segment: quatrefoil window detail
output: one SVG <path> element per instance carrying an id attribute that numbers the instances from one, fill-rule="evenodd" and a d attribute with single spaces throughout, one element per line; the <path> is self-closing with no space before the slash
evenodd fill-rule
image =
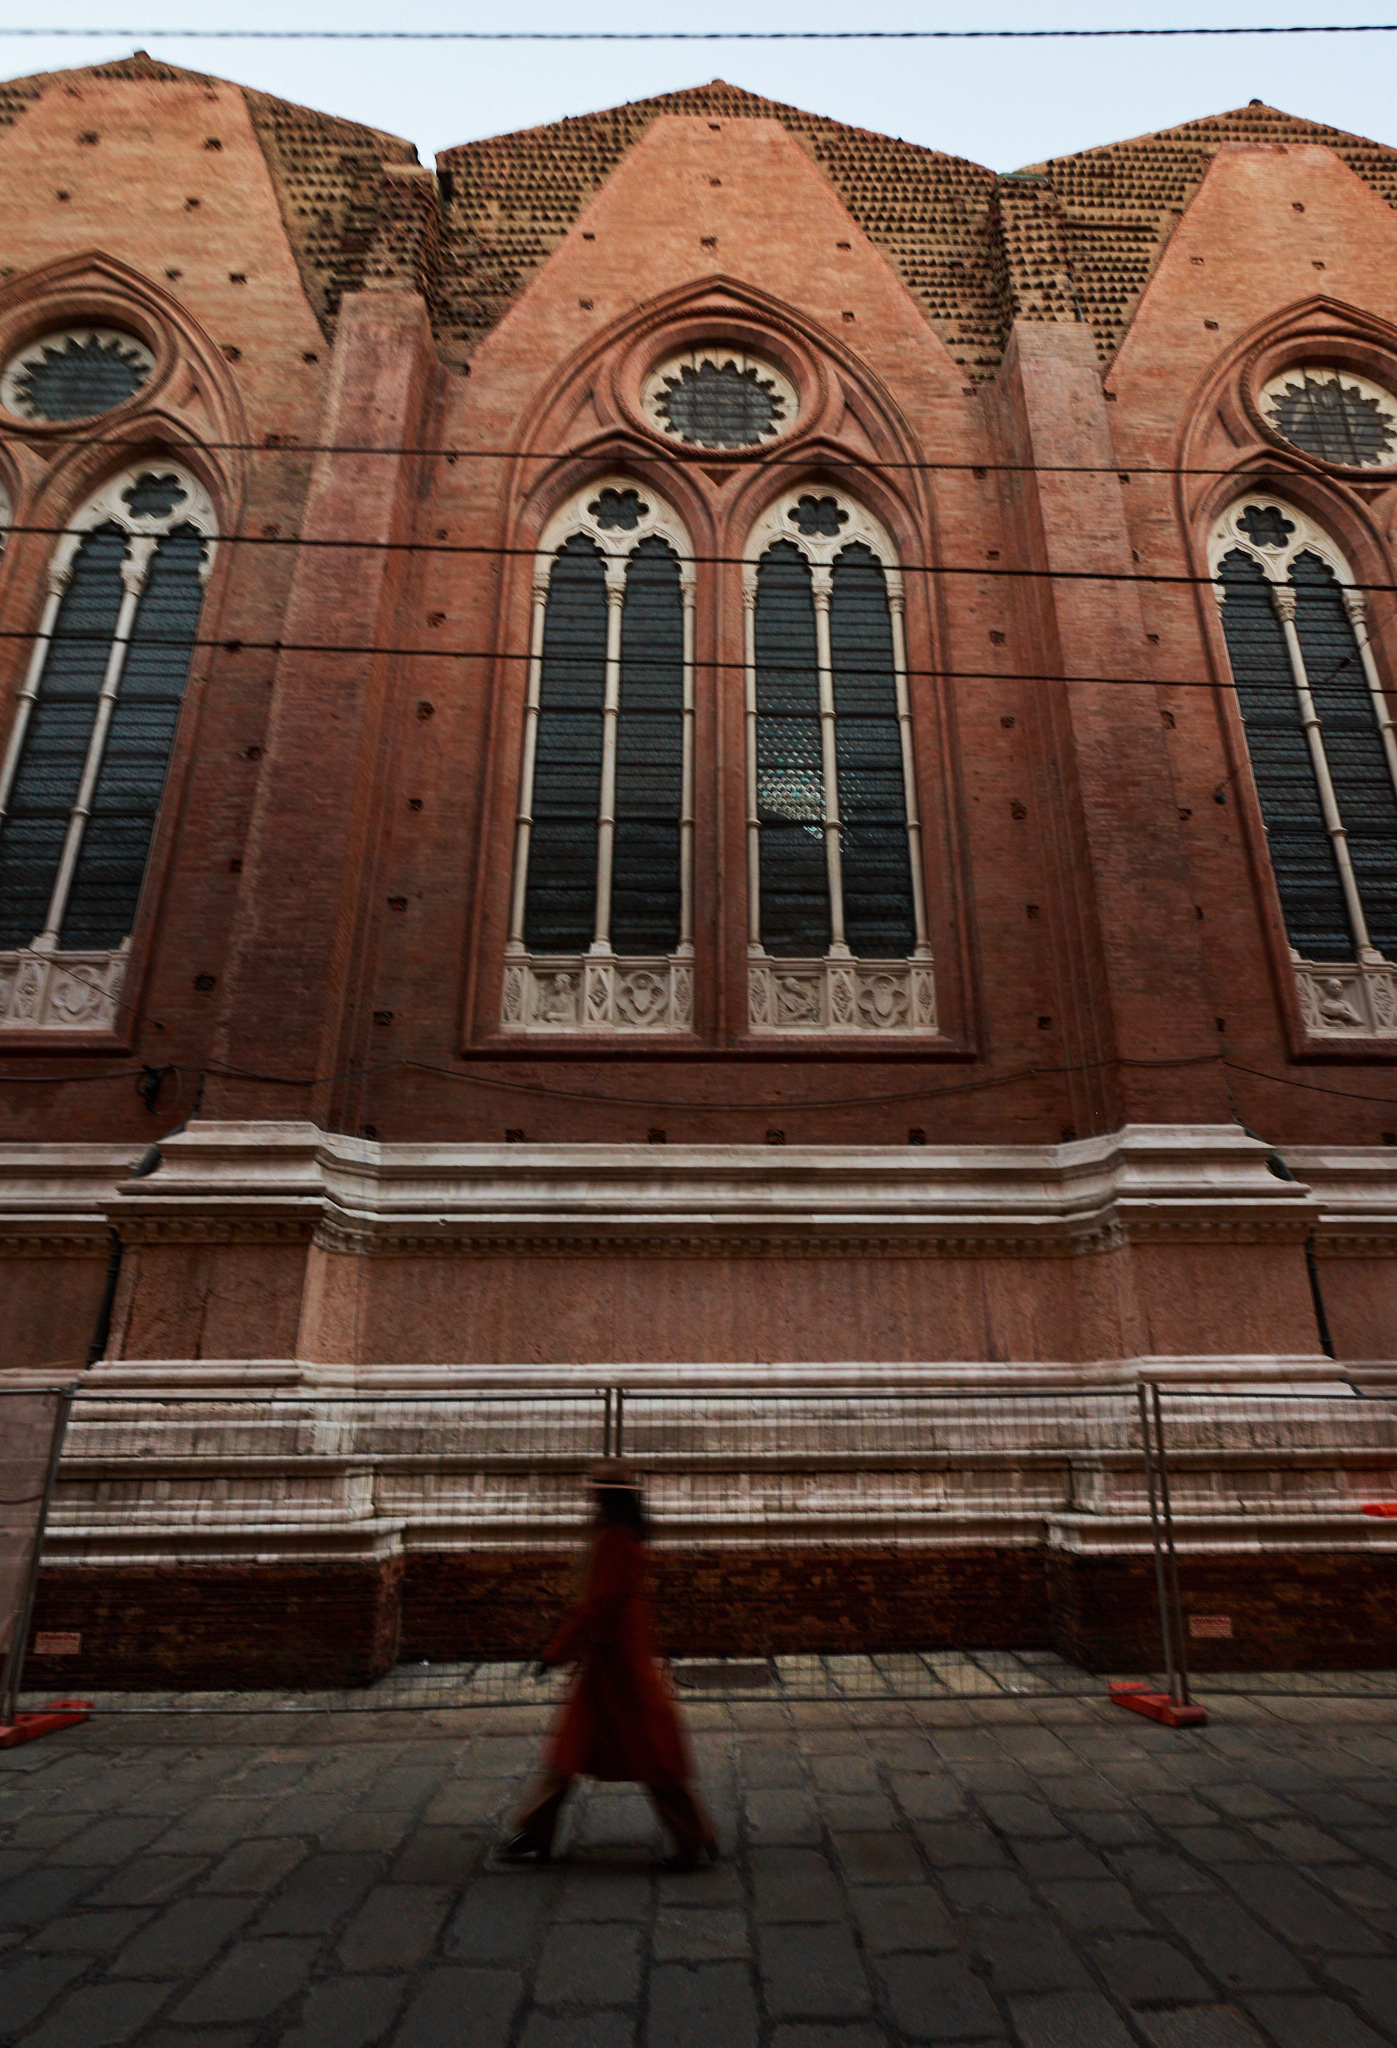
<path id="1" fill-rule="evenodd" d="M 789 518 L 803 536 L 809 537 L 822 536 L 830 538 L 837 537 L 842 526 L 847 523 L 849 515 L 832 496 L 827 495 L 817 499 L 812 494 L 801 497 L 789 514 Z"/>
<path id="2" fill-rule="evenodd" d="M 1238 530 L 1245 534 L 1256 546 L 1264 548 L 1284 548 L 1288 538 L 1295 530 L 1294 522 L 1287 519 L 1277 506 L 1250 505 L 1236 522 Z"/>
<path id="3" fill-rule="evenodd" d="M 621 492 L 607 487 L 587 508 L 601 531 L 635 531 L 650 509 L 633 489 Z"/>
<path id="4" fill-rule="evenodd" d="M 188 495 L 178 477 L 168 473 L 158 474 L 144 471 L 129 489 L 122 492 L 122 502 L 126 504 L 134 517 L 167 518 Z"/>

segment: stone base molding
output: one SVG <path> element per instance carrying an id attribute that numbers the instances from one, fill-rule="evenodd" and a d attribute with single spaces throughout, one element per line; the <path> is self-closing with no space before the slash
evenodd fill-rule
<path id="1" fill-rule="evenodd" d="M 748 965 L 749 1023 L 753 1033 L 909 1034 L 935 1035 L 938 1030 L 934 970 L 931 960 L 751 959 Z"/>
<path id="2" fill-rule="evenodd" d="M 501 1013 L 502 1028 L 507 1031 L 552 1034 L 596 1032 L 611 1033 L 690 1032 L 693 1027 L 693 962 L 683 957 L 619 958 L 610 954 L 567 957 L 511 957 L 506 960 Z"/>
<path id="3" fill-rule="evenodd" d="M 585 1474 L 601 1448 L 606 1411 L 601 1394 L 388 1396 L 105 1394 L 84 1385 L 76 1399 L 45 1541 L 47 1562 L 137 1568 L 172 1563 L 330 1563 L 416 1552 L 517 1553 L 578 1542 L 587 1516 Z M 655 1524 L 665 1545 L 736 1550 L 845 1544 L 940 1550 L 970 1544 L 1129 1556 L 1151 1547 L 1137 1407 L 1131 1394 L 879 1391 L 783 1393 L 752 1387 L 679 1397 L 627 1388 L 624 1400 L 624 1451 L 644 1475 Z M 1265 1392 L 1173 1393 L 1167 1402 L 1171 1491 L 1178 1538 L 1193 1553 L 1397 1551 L 1397 1529 L 1356 1512 L 1374 1490 L 1388 1498 L 1397 1479 L 1397 1404 L 1299 1388 L 1280 1401 Z"/>
<path id="4" fill-rule="evenodd" d="M 46 953 L 27 949 L 0 954 L 0 1031 L 112 1031 L 116 1029 L 128 962 L 127 951 L 83 953 Z"/>
<path id="5" fill-rule="evenodd" d="M 1292 1244 L 1323 1217 L 1304 1181 L 1282 1182 L 1265 1168 L 1270 1148 L 1231 1125 L 1133 1125 L 1099 1137 L 1045 1146 L 905 1146 L 385 1143 L 322 1131 L 310 1122 L 197 1122 L 163 1143 L 160 1170 L 141 1180 L 122 1180 L 112 1148 L 0 1144 L 0 1218 L 22 1214 L 36 1227 L 61 1204 L 60 1187 L 77 1178 L 91 1207 L 97 1176 L 107 1176 L 102 1215 L 126 1237 L 172 1244 L 302 1238 L 309 1226 L 335 1250 L 419 1253 L 433 1244 L 522 1249 L 576 1241 L 588 1248 L 646 1246 L 681 1253 L 705 1244 L 837 1247 L 910 1245 L 921 1251 L 1025 1256 L 1035 1247 L 1106 1248 L 1138 1240 Z M 1397 1152 L 1374 1154 L 1387 1178 L 1369 1176 L 1366 1201 L 1397 1218 Z"/>

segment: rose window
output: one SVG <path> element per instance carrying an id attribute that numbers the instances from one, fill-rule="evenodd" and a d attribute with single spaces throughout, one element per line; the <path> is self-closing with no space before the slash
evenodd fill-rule
<path id="1" fill-rule="evenodd" d="M 797 394 L 789 380 L 771 365 L 725 346 L 703 346 L 665 360 L 646 380 L 642 394 L 642 406 L 653 425 L 668 438 L 705 448 L 750 448 L 775 438 L 793 422 L 799 410 Z"/>
<path id="2" fill-rule="evenodd" d="M 156 362 L 150 348 L 131 334 L 107 328 L 77 327 L 49 333 L 35 340 L 11 358 L 0 378 L 0 404 L 12 414 L 29 420 L 59 422 L 107 413 L 130 400 L 148 383 Z"/>
<path id="3" fill-rule="evenodd" d="M 1397 402 L 1389 392 L 1361 377 L 1326 366 L 1298 366 L 1273 377 L 1262 390 L 1262 408 L 1271 427 L 1282 438 L 1311 455 L 1328 462 L 1350 468 L 1386 466 L 1397 460 Z"/>

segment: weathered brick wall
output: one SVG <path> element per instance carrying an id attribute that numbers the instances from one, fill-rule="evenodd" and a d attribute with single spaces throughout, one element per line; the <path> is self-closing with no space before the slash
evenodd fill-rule
<path id="1" fill-rule="evenodd" d="M 1178 1569 L 1185 1620 L 1226 1621 L 1231 1634 L 1188 1635 L 1186 1649 L 1191 1670 L 1397 1669 L 1397 1558 L 1350 1553 L 1282 1553 L 1183 1558 Z M 1118 1671 L 1145 1664 L 1160 1669 L 1160 1631 L 1153 1559 L 1052 1554 L 1048 1571 L 1059 1650 L 1096 1671 Z"/>
<path id="2" fill-rule="evenodd" d="M 576 1556 L 538 1551 L 508 1555 L 420 1554 L 380 1564 L 279 1567 L 187 1566 L 169 1570 L 49 1569 L 42 1573 L 34 1632 L 79 1632 L 82 1650 L 75 1656 L 28 1657 L 25 1683 L 31 1688 L 98 1686 L 141 1690 L 352 1686 L 370 1683 L 398 1661 L 524 1660 L 539 1656 L 576 1595 L 581 1575 Z M 656 1645 L 673 1656 L 723 1656 L 954 1649 L 1052 1649 L 1093 1671 L 1119 1673 L 1162 1669 L 1154 1568 L 1151 1557 L 1096 1557 L 1033 1549 L 975 1548 L 946 1552 L 829 1548 L 655 1553 L 653 1586 Z M 1284 1553 L 1183 1561 L 1180 1574 L 1186 1615 L 1231 1622 L 1232 1636 L 1189 1637 L 1189 1663 L 1196 1671 L 1397 1668 L 1397 1558 Z"/>
<path id="3" fill-rule="evenodd" d="M 0 325 L 15 338 L 43 304 L 53 266 L 103 252 L 110 312 L 124 289 L 179 341 L 179 365 L 148 431 L 202 451 L 224 533 L 133 949 L 120 1047 L 0 1054 L 7 1138 L 146 1141 L 191 1108 L 195 1075 L 209 1071 L 203 1115 L 268 1120 L 292 1114 L 387 1141 L 614 1140 L 847 1145 L 1054 1143 L 1135 1121 L 1247 1123 L 1280 1144 L 1378 1145 L 1396 1120 L 1379 1050 L 1368 1086 L 1345 1085 L 1342 1047 L 1297 1073 L 1285 951 L 1224 694 L 1216 622 L 1193 586 L 1121 579 L 1196 574 L 1217 471 L 1278 460 L 1242 401 L 1252 341 L 1298 321 L 1308 335 L 1397 332 L 1397 221 L 1389 204 L 1391 152 L 1363 153 L 1367 183 L 1303 123 L 1190 163 L 1165 246 L 1108 366 L 1064 295 L 1003 300 L 1007 353 L 927 309 L 906 280 L 937 274 L 943 309 L 1004 275 L 988 216 L 947 273 L 916 254 L 909 159 L 850 130 L 812 156 L 813 127 L 720 90 L 646 125 L 630 115 L 545 235 L 552 251 L 517 295 L 427 306 L 434 261 L 366 275 L 385 161 L 425 227 L 437 227 L 402 143 L 245 96 L 229 84 L 145 61 L 32 82 L 0 125 Z M 716 328 L 805 366 L 801 415 L 820 435 L 782 480 L 845 485 L 878 512 L 904 561 L 912 723 L 943 1040 L 930 1052 L 880 1039 L 791 1047 L 747 1035 L 741 586 L 734 560 L 772 492 L 771 471 L 738 458 L 678 463 L 632 417 L 642 362 Z M 1214 1257 L 1125 1263 L 1083 1260 L 1006 1288 L 989 1265 L 923 1289 L 842 1249 L 789 1281 L 809 1319 L 731 1265 L 638 1277 L 574 1258 L 564 1273 L 510 1259 L 370 1280 L 359 1260 L 288 1283 L 285 1245 L 197 1216 L 171 1257 L 131 1261 L 111 1341 L 143 1357 L 457 1358 L 682 1356 L 699 1329 L 715 1355 L 795 1356 L 1029 1358 L 1314 1351 L 1300 1261 L 1241 1238 Z M 699 552 L 695 821 L 697 1034 L 684 1049 L 507 1041 L 496 1028 L 520 761 L 532 546 L 556 505 L 618 461 L 679 506 Z M 1323 474 L 1296 455 L 1291 479 L 1373 583 L 1391 582 L 1392 484 Z M 105 473 L 106 451 L 64 454 L 7 424 L 19 524 L 63 522 Z M 1368 1274 L 1325 1271 L 1341 1351 L 1385 1356 L 1396 1293 L 1381 1244 Z M 80 1351 L 70 1269 L 56 1258 L 5 1335 L 16 1363 Z M 50 539 L 17 532 L 0 569 L 0 608 L 11 627 L 37 618 Z M 133 1085 L 140 1065 L 175 1068 L 149 1114 Z M 0 651 L 0 706 L 9 706 L 26 649 Z M 1130 164 L 1174 162 L 1178 143 L 1132 143 Z M 1380 666 L 1390 674 L 1392 622 L 1374 620 Z M 1229 1097 L 1214 1051 L 1245 1065 Z M 469 242 L 443 218 L 442 261 Z M 374 455 L 310 452 L 346 440 Z"/>
<path id="4" fill-rule="evenodd" d="M 184 1565 L 165 1569 L 47 1568 L 41 1573 L 33 1633 L 65 1632 L 81 1636 L 79 1654 L 26 1659 L 26 1685 L 38 1688 L 79 1685 L 145 1690 L 262 1687 L 312 1688 L 366 1684 L 383 1675 L 397 1660 L 401 1605 L 402 1560 L 374 1563 L 255 1566 Z"/>
<path id="5" fill-rule="evenodd" d="M 1047 1642 L 1042 1553 L 1029 1548 L 952 1552 L 822 1548 L 658 1551 L 652 1560 L 656 1644 L 675 1655 L 712 1655 L 857 1652 L 874 1648 L 1035 1647 Z M 473 1656 L 537 1655 L 565 1613 L 576 1573 L 574 1561 L 557 1556 L 412 1556 L 404 1581 L 403 1656 L 446 1661 Z"/>

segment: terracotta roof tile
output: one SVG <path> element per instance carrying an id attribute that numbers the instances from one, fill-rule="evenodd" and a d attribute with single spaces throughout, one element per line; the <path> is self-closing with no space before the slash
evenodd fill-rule
<path id="1" fill-rule="evenodd" d="M 438 161 L 455 190 L 441 222 L 430 182 L 394 175 L 417 161 L 415 148 L 401 138 L 139 54 L 87 69 L 92 77 L 150 83 L 192 81 L 242 93 L 261 144 L 308 297 L 329 332 L 344 292 L 397 281 L 425 290 L 445 354 L 462 361 L 519 296 L 628 151 L 663 113 L 779 120 L 810 155 L 974 382 L 994 375 L 1012 319 L 1089 321 L 1103 363 L 1111 361 L 1175 225 L 1224 142 L 1320 143 L 1329 146 L 1390 205 L 1397 207 L 1397 150 L 1260 104 L 1058 159 L 1000 178 L 979 165 L 760 97 L 721 80 L 446 150 Z M 66 71 L 0 84 L 0 127 L 14 122 Z"/>
<path id="2" fill-rule="evenodd" d="M 717 81 L 451 149 L 437 160 L 454 182 L 440 324 L 460 355 L 471 351 L 523 290 L 621 160 L 657 117 L 667 114 L 776 119 L 808 150 L 857 222 L 886 256 L 955 356 L 984 373 L 999 360 L 1004 290 L 989 226 L 995 181 L 991 171 L 962 159 L 830 120 Z"/>
<path id="3" fill-rule="evenodd" d="M 157 60 L 140 51 L 130 58 L 54 74 L 44 74 L 0 85 L 0 125 L 13 125 L 53 82 L 82 76 L 147 84 L 191 82 L 224 91 L 241 91 L 266 158 L 292 247 L 310 303 L 328 332 L 344 291 L 360 287 L 376 220 L 382 165 L 416 164 L 418 155 L 412 143 L 362 124 L 325 114 L 214 77 Z"/>
<path id="4" fill-rule="evenodd" d="M 1000 181 L 1010 315 L 1029 319 L 1076 318 L 1076 304 L 1093 327 L 1102 363 L 1112 360 L 1150 276 L 1219 146 L 1228 142 L 1322 144 L 1332 149 L 1390 205 L 1397 206 L 1397 150 L 1263 104 L 1256 104 L 1031 167 Z M 1049 270 L 1076 298 L 1067 311 L 1042 281 Z"/>

